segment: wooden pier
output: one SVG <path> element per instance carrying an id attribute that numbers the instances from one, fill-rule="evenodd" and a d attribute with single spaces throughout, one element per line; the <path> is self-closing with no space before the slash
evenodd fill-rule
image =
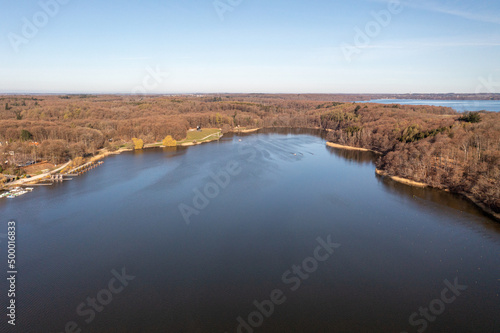
<path id="1" fill-rule="evenodd" d="M 55 182 L 60 182 L 70 180 L 72 180 L 72 178 L 64 178 L 68 175 L 64 174 L 55 174 L 50 176 L 50 181 Z"/>
<path id="2" fill-rule="evenodd" d="M 73 180 L 72 179 L 67 177 L 76 177 L 85 173 L 103 164 L 105 162 L 101 161 L 96 161 L 98 162 L 89 162 L 77 167 L 70 170 L 66 173 L 52 174 L 47 180 L 53 183 L 56 182 L 61 182 L 69 180 Z"/>
<path id="3" fill-rule="evenodd" d="M 87 172 L 88 171 L 95 168 L 96 167 L 101 165 L 105 162 L 101 161 L 96 161 L 98 162 L 89 162 L 82 165 L 78 167 L 74 168 L 69 171 L 68 171 L 66 175 L 71 176 L 77 176 Z"/>

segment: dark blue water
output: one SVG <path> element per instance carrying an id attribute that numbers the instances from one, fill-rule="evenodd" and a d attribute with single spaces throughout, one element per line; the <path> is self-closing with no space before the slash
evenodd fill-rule
<path id="1" fill-rule="evenodd" d="M 0 200 L 1 232 L 5 233 L 7 220 L 17 220 L 18 251 L 17 326 L 7 328 L 5 317 L 0 326 L 0 332 L 150 332 L 413 332 L 427 324 L 427 332 L 499 332 L 500 227 L 464 200 L 440 191 L 413 188 L 377 177 L 371 154 L 326 148 L 324 139 L 309 132 L 296 131 L 224 137 L 221 141 L 188 148 L 147 150 L 108 157 L 102 166 L 71 181 L 49 187 L 40 187 L 20 198 Z M 445 292 L 446 299 L 453 299 L 428 320 L 418 313 L 412 326 L 408 319 L 421 307 L 440 306 L 441 292 L 456 280 L 467 288 L 456 295 Z M 6 241 L 0 238 L 1 262 L 6 262 Z M 7 286 L 3 278 L 0 284 L 3 306 Z"/>
<path id="2" fill-rule="evenodd" d="M 500 112 L 500 100 L 424 100 L 402 99 L 378 99 L 367 101 L 373 103 L 390 104 L 413 105 L 428 105 L 450 107 L 454 109 L 459 112 L 474 111 L 483 111 L 481 110 Z"/>

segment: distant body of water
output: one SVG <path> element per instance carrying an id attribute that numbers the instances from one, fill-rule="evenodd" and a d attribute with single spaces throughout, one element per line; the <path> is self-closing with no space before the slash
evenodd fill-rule
<path id="1" fill-rule="evenodd" d="M 459 112 L 472 111 L 480 111 L 482 110 L 498 112 L 500 111 L 500 100 L 427 100 L 405 99 L 375 99 L 377 100 L 363 101 L 359 101 L 359 103 L 366 102 L 372 103 L 389 104 L 414 105 L 428 105 L 437 106 L 450 107 L 454 109 Z"/>
<path id="2" fill-rule="evenodd" d="M 354 332 L 500 332 L 500 256 L 500 225 L 487 217 L 465 199 L 443 191 L 411 187 L 375 175 L 376 156 L 368 152 L 348 151 L 327 147 L 322 132 L 299 130 L 261 131 L 255 134 L 226 135 L 219 141 L 197 146 L 136 151 L 106 158 L 103 165 L 70 181 L 35 188 L 33 192 L 14 199 L 0 199 L 0 259 L 3 277 L 0 282 L 3 317 L 0 332 L 25 333 L 73 332 L 92 333 L 161 333 Z M 17 321 L 15 328 L 7 324 L 7 222 L 10 218 L 17 222 L 16 242 L 18 273 L 16 296 Z"/>

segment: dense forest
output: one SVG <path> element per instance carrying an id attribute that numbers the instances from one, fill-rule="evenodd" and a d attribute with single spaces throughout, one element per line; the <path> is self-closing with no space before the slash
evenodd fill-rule
<path id="1" fill-rule="evenodd" d="M 328 131 L 328 140 L 341 144 L 371 149 L 382 153 L 377 166 L 388 173 L 459 193 L 463 193 L 500 214 L 500 121 L 500 113 L 486 112 L 460 114 L 446 107 L 353 103 L 348 100 L 363 100 L 367 98 L 360 95 L 231 95 L 132 96 L 128 95 L 54 95 L 0 96 L 0 153 L 5 157 L 0 164 L 0 171 L 11 174 L 20 173 L 18 166 L 30 160 L 42 159 L 57 163 L 78 157 L 96 154 L 101 149 L 115 150 L 137 137 L 146 143 L 159 142 L 169 135 L 178 140 L 185 138 L 187 129 L 198 126 L 222 128 L 225 133 L 237 127 L 290 127 L 321 128 Z"/>

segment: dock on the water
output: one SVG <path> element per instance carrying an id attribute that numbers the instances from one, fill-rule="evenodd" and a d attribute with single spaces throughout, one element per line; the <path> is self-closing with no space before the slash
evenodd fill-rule
<path id="1" fill-rule="evenodd" d="M 33 191 L 35 186 L 50 186 L 57 182 L 61 182 L 74 179 L 69 177 L 76 177 L 103 164 L 103 161 L 92 161 L 74 168 L 65 173 L 57 173 L 64 170 L 70 162 L 67 163 L 58 169 L 46 173 L 41 175 L 35 176 L 31 178 L 23 179 L 23 182 L 17 181 L 10 186 L 8 186 L 8 190 L 0 194 L 0 198 L 13 198 Z"/>
<path id="2" fill-rule="evenodd" d="M 96 161 L 98 162 L 89 162 L 77 167 L 72 169 L 65 174 L 68 176 L 77 176 L 82 174 L 94 168 L 103 164 L 105 162 L 101 161 Z"/>

